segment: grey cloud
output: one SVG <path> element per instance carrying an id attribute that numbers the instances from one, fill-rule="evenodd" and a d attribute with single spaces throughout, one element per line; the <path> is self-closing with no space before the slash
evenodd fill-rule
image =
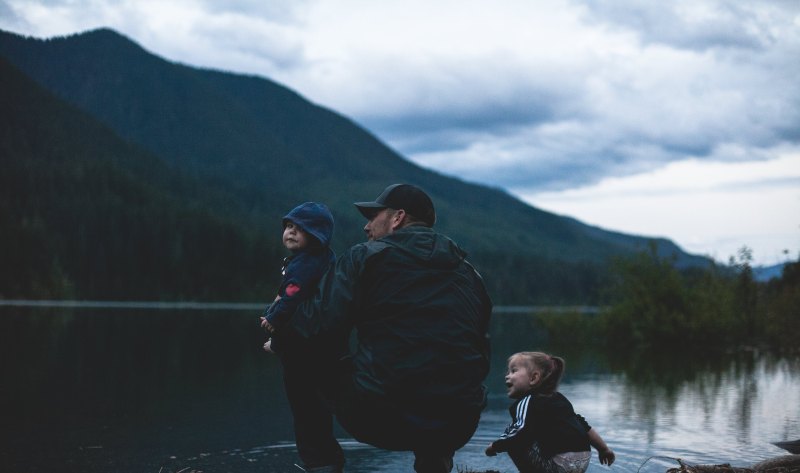
<path id="1" fill-rule="evenodd" d="M 516 82 L 506 80 L 504 84 L 494 84 L 481 79 L 471 82 L 465 78 L 458 93 L 444 99 L 434 90 L 427 90 L 428 85 L 421 85 L 411 106 L 404 104 L 399 107 L 373 107 L 356 116 L 357 120 L 407 154 L 426 153 L 465 147 L 471 143 L 486 137 L 493 139 L 512 139 L 516 135 L 538 126 L 566 119 L 585 119 L 586 112 L 582 104 L 586 100 L 578 82 L 558 81 L 535 83 L 526 80 L 524 72 Z M 468 71 L 463 71 L 459 76 L 467 78 L 474 77 Z M 515 77 L 514 73 L 506 73 L 505 77 Z"/>
<path id="2" fill-rule="evenodd" d="M 506 136 L 482 136 L 485 145 L 477 149 L 469 146 L 479 139 L 473 136 L 461 137 L 454 132 L 450 139 L 455 145 L 439 154 L 414 156 L 418 162 L 446 173 L 455 174 L 468 180 L 508 188 L 533 188 L 539 191 L 558 190 L 594 183 L 608 175 L 624 176 L 651 169 L 675 158 L 675 153 L 665 149 L 659 149 L 648 141 L 635 141 L 627 137 L 621 137 L 610 129 L 601 129 L 595 124 L 584 123 L 567 126 L 570 130 L 553 133 L 535 129 L 527 130 L 520 129 Z M 472 165 L 475 161 L 483 162 L 478 166 Z"/>
<path id="3" fill-rule="evenodd" d="M 649 2 L 610 0 L 579 1 L 588 11 L 584 18 L 589 23 L 607 23 L 635 31 L 644 43 L 661 43 L 682 49 L 703 50 L 719 47 L 724 48 L 747 48 L 756 49 L 764 47 L 775 41 L 771 23 L 776 17 L 788 18 L 790 22 L 800 9 L 796 3 L 780 1 L 748 2 L 709 2 L 702 4 L 702 17 L 688 18 L 680 13 L 681 7 L 691 9 L 693 3 L 669 2 Z"/>
<path id="4" fill-rule="evenodd" d="M 522 104 L 517 105 L 505 104 L 491 104 L 481 108 L 412 113 L 396 116 L 361 117 L 362 121 L 380 136 L 392 142 L 403 143 L 402 150 L 406 153 L 421 153 L 438 151 L 466 146 L 482 135 L 491 135 L 496 138 L 511 135 L 521 127 L 531 127 L 554 120 L 555 111 L 550 103 L 533 103 L 528 105 Z"/>
<path id="5" fill-rule="evenodd" d="M 92 0 L 36 0 L 36 3 L 46 6 L 51 6 L 72 5 L 81 5 L 90 4 Z"/>
<path id="6" fill-rule="evenodd" d="M 0 0 L 0 22 L 5 25 L 17 25 L 23 23 L 23 19 L 18 16 L 13 9 L 9 6 L 7 2 Z"/>
<path id="7" fill-rule="evenodd" d="M 285 37 L 278 32 L 266 26 L 255 29 L 233 29 L 227 26 L 220 26 L 198 23 L 193 26 L 193 31 L 197 36 L 211 38 L 216 50 L 228 53 L 234 52 L 247 56 L 267 61 L 272 64 L 276 69 L 289 70 L 302 67 L 306 64 L 304 48 L 301 44 Z"/>
<path id="8" fill-rule="evenodd" d="M 745 130 L 742 137 L 728 136 L 725 140 L 701 135 L 691 139 L 680 137 L 661 139 L 634 133 L 626 134 L 608 126 L 586 124 L 573 133 L 562 137 L 529 136 L 520 130 L 511 130 L 505 135 L 479 135 L 476 131 L 454 129 L 417 134 L 414 138 L 388 140 L 405 154 L 420 163 L 446 173 L 455 174 L 468 180 L 508 188 L 534 188 L 538 191 L 554 191 L 594 184 L 608 176 L 624 177 L 662 167 L 670 162 L 694 158 L 722 161 L 765 159 L 769 156 L 761 150 L 780 144 L 781 140 L 773 140 L 761 147 L 747 139 Z M 486 141 L 485 156 L 476 156 L 470 147 L 477 141 Z M 461 165 L 460 160 L 481 161 L 479 166 Z M 425 153 L 435 153 L 436 159 L 432 163 Z M 726 146 L 743 152 L 725 153 Z"/>
<path id="9" fill-rule="evenodd" d="M 721 190 L 743 191 L 747 190 L 760 191 L 766 191 L 779 188 L 800 189 L 800 178 L 796 177 L 784 177 L 782 178 L 774 178 L 734 183 L 722 184 L 714 187 L 714 189 Z"/>
<path id="10" fill-rule="evenodd" d="M 270 19 L 271 21 L 283 23 L 297 23 L 299 20 L 298 12 L 307 6 L 311 0 L 272 0 L 268 1 L 258 0 L 227 0 L 223 2 L 216 0 L 199 0 L 199 4 L 207 11 L 211 13 L 233 13 Z"/>
<path id="11" fill-rule="evenodd" d="M 524 188 L 539 191 L 554 191 L 594 184 L 608 176 L 624 177 L 658 168 L 671 162 L 694 158 L 721 161 L 768 159 L 769 155 L 761 150 L 781 144 L 781 139 L 760 140 L 751 138 L 746 131 L 733 128 L 721 131 L 719 135 L 698 133 L 694 134 L 668 133 L 662 136 L 655 130 L 633 130 L 621 128 L 615 123 L 601 120 L 586 119 L 571 122 L 560 131 L 549 131 L 548 128 L 559 128 L 557 123 L 547 123 L 527 129 L 510 129 L 506 135 L 476 136 L 476 131 L 449 130 L 445 146 L 432 156 L 410 153 L 411 158 L 446 173 L 456 174 L 468 180 L 510 188 Z M 470 145 L 479 139 L 487 142 L 480 152 L 487 154 L 479 157 Z M 441 140 L 442 132 L 430 135 L 430 143 Z M 465 163 L 482 162 L 480 166 L 465 165 Z"/>
<path id="12" fill-rule="evenodd" d="M 492 183 L 508 189 L 522 188 L 538 192 L 555 191 L 573 188 L 596 183 L 604 176 L 609 175 L 622 176 L 634 174 L 634 167 L 627 166 L 621 162 L 618 155 L 610 150 L 608 154 L 602 155 L 575 156 L 571 155 L 555 155 L 543 160 L 522 161 L 512 166 L 506 166 L 489 174 L 477 172 L 470 176 L 470 180 L 486 183 Z"/>
<path id="13" fill-rule="evenodd" d="M 535 186 L 542 190 L 555 190 L 595 183 L 607 176 L 623 176 L 691 158 L 733 161 L 764 158 L 757 153 L 784 143 L 797 143 L 800 136 L 800 90 L 793 83 L 800 71 L 800 36 L 793 30 L 772 43 L 761 41 L 769 36 L 758 33 L 743 40 L 742 24 L 736 15 L 747 13 L 729 6 L 724 23 L 702 40 L 703 28 L 697 25 L 684 25 L 675 12 L 658 7 L 649 11 L 637 3 L 638 11 L 617 13 L 615 21 L 632 23 L 640 14 L 640 30 L 649 35 L 651 25 L 659 26 L 662 39 L 685 32 L 685 38 L 670 46 L 696 48 L 677 55 L 687 69 L 675 68 L 673 77 L 667 64 L 654 66 L 653 58 L 675 59 L 672 54 L 652 55 L 642 64 L 656 74 L 611 62 L 583 63 L 572 68 L 585 71 L 582 80 L 562 81 L 560 71 L 536 69 L 540 82 L 525 83 L 531 73 L 510 67 L 496 74 L 512 92 L 497 97 L 485 94 L 492 81 L 468 83 L 460 94 L 464 101 L 449 97 L 431 108 L 420 102 L 400 109 L 386 108 L 356 115 L 356 119 L 406 156 L 424 165 L 474 181 L 510 188 Z M 503 157 L 502 161 L 489 156 L 475 156 L 475 143 L 482 143 L 481 149 Z M 545 130 L 558 127 L 569 122 L 569 132 L 549 134 Z M 746 149 L 747 153 L 720 154 L 720 148 Z M 611 6 L 600 1 L 596 7 L 609 17 Z M 600 97 L 596 95 L 589 83 L 602 84 Z M 475 71 L 462 70 L 460 77 L 471 77 Z M 700 50 L 710 46 L 721 48 L 710 53 Z"/>
<path id="14" fill-rule="evenodd" d="M 15 16 L 14 12 L 13 11 L 8 5 L 5 1 L 0 1 L 0 18 L 9 18 Z"/>
<path id="15" fill-rule="evenodd" d="M 492 181 L 506 188 L 512 189 L 517 188 L 533 189 L 539 192 L 552 191 L 576 187 L 598 181 L 598 176 L 608 172 L 608 161 L 606 156 L 597 160 L 595 165 L 585 162 L 577 164 L 559 155 L 546 163 L 523 163 L 519 165 L 504 169 L 492 175 Z M 487 178 L 477 175 L 473 177 L 481 181 Z"/>
<path id="16" fill-rule="evenodd" d="M 541 191 L 562 189 L 595 183 L 607 176 L 624 176 L 663 166 L 669 162 L 693 158 L 730 161 L 764 159 L 758 152 L 785 143 L 797 143 L 800 133 L 800 93 L 790 82 L 793 74 L 784 76 L 786 67 L 771 71 L 767 68 L 730 86 L 723 98 L 731 97 L 731 104 L 704 95 L 672 97 L 667 94 L 630 105 L 630 101 L 642 100 L 637 96 L 615 95 L 609 107 L 590 113 L 591 96 L 587 93 L 576 93 L 573 98 L 559 97 L 527 104 L 522 101 L 518 108 L 505 108 L 486 103 L 471 111 L 468 117 L 442 112 L 424 116 L 409 114 L 399 116 L 394 120 L 373 120 L 364 122 L 401 152 L 424 165 L 429 157 L 425 153 L 435 153 L 435 168 L 474 181 L 510 188 L 536 188 Z M 491 156 L 472 156 L 470 149 L 475 142 L 486 142 L 484 148 L 504 157 L 502 164 Z M 562 123 L 569 123 L 568 131 L 548 134 L 547 129 L 560 127 Z M 466 155 L 472 163 L 480 162 L 480 166 L 467 166 L 460 164 Z M 727 148 L 748 150 L 742 153 L 724 153 L 719 150 Z M 720 87 L 710 84 L 713 93 Z M 742 75 L 748 75 L 745 64 Z"/>
<path id="17" fill-rule="evenodd" d="M 475 174 L 474 178 L 484 181 L 488 179 L 507 188 L 526 188 L 541 191 L 554 191 L 594 184 L 609 175 L 620 177 L 631 175 L 658 167 L 671 160 L 667 156 L 674 158 L 675 155 L 663 150 L 653 149 L 648 143 L 649 152 L 646 159 L 636 159 L 631 153 L 638 147 L 634 144 L 624 145 L 618 143 L 586 142 L 584 146 L 567 149 L 550 148 L 543 146 L 536 151 L 520 157 L 518 161 L 494 170 L 489 177 L 486 172 Z M 534 148 L 540 148 L 535 143 Z"/>

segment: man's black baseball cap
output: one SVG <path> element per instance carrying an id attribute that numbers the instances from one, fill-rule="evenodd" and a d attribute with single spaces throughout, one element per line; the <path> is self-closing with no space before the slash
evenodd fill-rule
<path id="1" fill-rule="evenodd" d="M 354 204 L 362 214 L 368 219 L 372 218 L 377 211 L 385 208 L 389 208 L 397 210 L 402 209 L 407 213 L 431 227 L 433 226 L 436 220 L 435 210 L 431 198 L 421 189 L 413 185 L 400 183 L 388 186 L 373 202 L 356 202 Z"/>

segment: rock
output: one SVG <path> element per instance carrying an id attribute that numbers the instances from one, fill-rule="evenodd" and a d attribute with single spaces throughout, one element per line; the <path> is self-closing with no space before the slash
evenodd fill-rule
<path id="1" fill-rule="evenodd" d="M 800 454 L 795 454 L 793 455 L 786 455 L 772 458 L 752 465 L 751 468 L 757 472 L 784 473 L 800 473 Z"/>

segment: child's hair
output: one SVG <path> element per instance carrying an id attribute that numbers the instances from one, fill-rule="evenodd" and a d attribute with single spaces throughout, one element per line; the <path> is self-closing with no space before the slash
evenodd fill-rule
<path id="1" fill-rule="evenodd" d="M 522 361 L 530 371 L 537 370 L 541 371 L 542 375 L 542 380 L 532 389 L 532 393 L 548 395 L 554 393 L 557 389 L 565 369 L 565 362 L 562 358 L 541 352 L 519 352 L 509 356 L 509 361 L 513 358 L 521 359 Z"/>

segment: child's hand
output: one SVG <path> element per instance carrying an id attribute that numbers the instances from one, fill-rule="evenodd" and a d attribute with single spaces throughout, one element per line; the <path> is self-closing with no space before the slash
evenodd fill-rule
<path id="1" fill-rule="evenodd" d="M 600 463 L 606 465 L 610 466 L 614 463 L 615 459 L 615 454 L 609 447 L 604 450 L 598 450 L 598 454 L 600 461 Z"/>
<path id="2" fill-rule="evenodd" d="M 270 353 L 274 353 L 272 349 L 271 350 L 271 345 L 272 339 L 269 339 L 263 346 L 264 351 Z"/>
<path id="3" fill-rule="evenodd" d="M 485 453 L 485 455 L 488 456 L 496 456 L 497 454 L 496 450 L 494 448 L 493 444 L 491 444 L 486 448 Z"/>
<path id="4" fill-rule="evenodd" d="M 260 326 L 270 333 L 274 333 L 275 330 L 273 326 L 269 323 L 265 317 L 260 317 L 261 321 Z"/>

